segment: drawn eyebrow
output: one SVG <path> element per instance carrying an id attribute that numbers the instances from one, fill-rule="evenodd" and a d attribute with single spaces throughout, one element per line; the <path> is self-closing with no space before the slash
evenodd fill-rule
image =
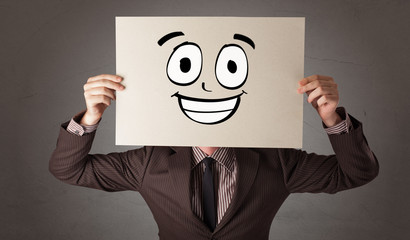
<path id="1" fill-rule="evenodd" d="M 234 37 L 232 38 L 243 41 L 247 43 L 254 49 L 255 49 L 255 45 L 253 41 L 248 37 L 241 34 L 234 34 Z"/>
<path id="2" fill-rule="evenodd" d="M 176 32 L 172 32 L 164 36 L 160 39 L 158 41 L 158 45 L 161 46 L 167 41 L 175 37 L 182 36 L 184 36 L 184 33 L 180 31 Z"/>

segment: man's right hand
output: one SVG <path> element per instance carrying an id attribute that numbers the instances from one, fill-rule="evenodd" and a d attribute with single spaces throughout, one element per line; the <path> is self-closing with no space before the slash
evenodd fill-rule
<path id="1" fill-rule="evenodd" d="M 115 91 L 117 90 L 121 91 L 125 88 L 120 82 L 124 79 L 121 77 L 116 75 L 106 74 L 102 74 L 94 77 L 90 77 L 87 82 L 84 86 L 84 95 L 87 109 L 80 123 L 81 125 L 85 125 L 87 126 L 97 124 L 104 112 L 107 107 L 111 104 L 111 100 L 115 100 L 116 98 Z"/>

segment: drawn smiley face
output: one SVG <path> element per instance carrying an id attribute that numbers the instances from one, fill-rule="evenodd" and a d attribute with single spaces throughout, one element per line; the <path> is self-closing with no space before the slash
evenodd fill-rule
<path id="1" fill-rule="evenodd" d="M 224 122 L 233 116 L 238 108 L 243 94 L 247 94 L 244 90 L 239 94 L 217 99 L 213 98 L 209 99 L 199 98 L 183 95 L 177 92 L 170 96 L 178 98 L 179 107 L 184 114 L 190 119 L 201 124 L 216 124 Z M 180 86 L 188 86 L 194 84 L 200 77 L 202 71 L 203 61 L 203 55 L 200 46 L 192 42 L 184 42 L 175 47 L 168 60 L 166 71 L 169 80 L 173 83 Z M 231 43 L 223 46 L 216 57 L 215 70 L 215 75 L 219 85 L 228 90 L 236 90 L 242 87 L 245 83 L 247 79 L 249 69 L 247 56 L 243 48 L 239 44 Z M 158 45 L 162 46 L 166 41 L 179 36 L 184 36 L 183 32 L 173 32 L 164 36 L 158 41 Z M 255 44 L 249 37 L 239 34 L 234 34 L 233 39 L 245 42 L 255 49 Z M 205 82 L 202 82 L 202 89 L 207 92 L 213 92 L 205 88 Z"/>

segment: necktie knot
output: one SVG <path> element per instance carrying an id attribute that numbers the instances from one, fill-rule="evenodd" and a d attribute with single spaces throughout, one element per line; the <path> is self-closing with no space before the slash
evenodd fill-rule
<path id="1" fill-rule="evenodd" d="M 204 165 L 205 163 L 206 168 L 211 168 L 212 162 L 215 160 L 213 158 L 207 157 L 203 159 Z"/>

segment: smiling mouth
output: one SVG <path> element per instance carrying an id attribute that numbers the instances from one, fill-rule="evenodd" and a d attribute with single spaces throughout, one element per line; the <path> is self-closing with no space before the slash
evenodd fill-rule
<path id="1" fill-rule="evenodd" d="M 219 99 L 204 99 L 189 97 L 182 95 L 177 92 L 170 97 L 178 97 L 179 106 L 183 113 L 190 119 L 196 122 L 203 124 L 217 124 L 225 121 L 233 116 L 239 106 L 240 102 L 240 98 L 244 93 L 247 94 L 246 92 L 242 90 L 242 93 L 231 97 Z"/>

